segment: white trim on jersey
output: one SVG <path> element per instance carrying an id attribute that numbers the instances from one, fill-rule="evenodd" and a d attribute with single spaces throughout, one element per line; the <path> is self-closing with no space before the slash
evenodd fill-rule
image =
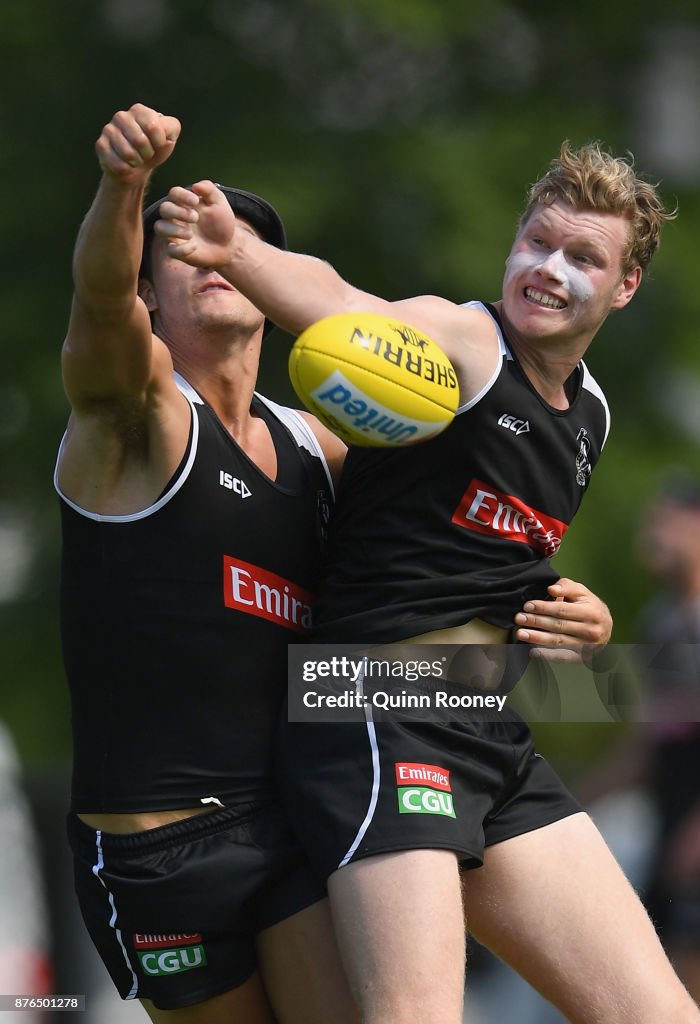
<path id="1" fill-rule="evenodd" d="M 56 491 L 66 504 L 81 515 L 94 521 L 110 523 L 123 523 L 141 520 L 157 512 L 173 497 L 186 481 L 193 466 L 197 450 L 199 434 L 199 421 L 194 405 L 204 405 L 202 398 L 180 373 L 174 372 L 175 383 L 190 405 L 193 425 L 191 446 L 186 463 L 181 473 L 168 490 L 157 502 L 145 509 L 136 513 L 124 515 L 102 515 L 88 511 L 69 499 L 60 488 L 58 481 L 58 469 L 65 445 L 66 434 L 62 437 L 57 457 L 53 480 Z M 336 498 L 332 476 L 323 450 L 315 434 L 307 422 L 297 411 L 280 405 L 255 391 L 257 397 L 289 431 L 297 445 L 320 459 L 330 487 L 332 497 Z"/>
<path id="2" fill-rule="evenodd" d="M 138 977 L 135 973 L 122 938 L 121 928 L 116 927 L 117 917 L 117 912 L 113 894 L 108 888 L 100 873 L 104 866 L 104 859 L 102 845 L 102 830 L 96 830 L 96 837 L 97 861 L 93 866 L 91 871 L 101 884 L 107 893 L 112 913 L 110 918 L 109 925 L 114 931 L 123 956 L 132 978 L 132 986 L 125 999 L 134 999 L 138 991 Z"/>
<path id="3" fill-rule="evenodd" d="M 455 414 L 458 415 L 473 408 L 478 402 L 482 400 L 495 384 L 502 369 L 502 360 L 504 356 L 509 360 L 513 358 L 507 346 L 499 325 L 484 303 L 478 300 L 473 300 L 460 305 L 475 309 L 484 313 L 491 319 L 496 330 L 498 341 L 500 358 L 492 375 L 480 391 L 473 398 L 463 405 L 459 406 Z"/>
<path id="4" fill-rule="evenodd" d="M 582 389 L 586 389 L 600 401 L 604 411 L 606 424 L 605 435 L 601 447 L 601 451 L 604 446 L 610 431 L 611 421 L 610 410 L 603 391 L 582 360 L 580 364 L 582 371 Z M 493 322 L 497 332 L 501 356 L 505 356 L 507 360 L 512 361 L 513 356 L 505 341 L 502 331 L 496 319 L 484 303 L 478 300 L 473 300 L 460 305 L 478 310 L 487 314 Z M 481 391 L 471 401 L 457 409 L 456 415 L 468 410 L 478 403 L 488 392 L 494 384 L 501 370 L 500 363 L 494 374 Z"/>
<path id="5" fill-rule="evenodd" d="M 66 435 L 65 433 L 60 445 L 54 472 L 54 486 L 61 499 L 70 507 L 84 517 L 95 521 L 109 523 L 124 523 L 137 521 L 152 515 L 163 507 L 177 492 L 185 483 L 190 473 L 196 457 L 199 434 L 199 420 L 193 402 L 203 404 L 191 387 L 176 373 L 176 383 L 190 405 L 192 420 L 192 435 L 190 448 L 187 460 L 181 472 L 168 489 L 157 502 L 143 510 L 135 513 L 123 515 L 101 515 L 87 510 L 70 500 L 62 491 L 58 482 L 58 469 L 65 445 Z"/>
<path id="6" fill-rule="evenodd" d="M 324 452 L 316 436 L 308 423 L 298 411 L 282 406 L 258 392 L 254 391 L 255 395 L 290 432 L 298 447 L 302 447 L 312 455 L 320 459 L 329 482 L 332 496 L 335 497 L 333 481 Z M 193 403 L 204 404 L 202 399 L 190 384 L 176 371 L 174 377 L 179 388 Z"/>
<path id="7" fill-rule="evenodd" d="M 203 399 L 182 375 L 177 370 L 173 374 L 175 382 L 182 393 L 194 404 L 204 405 Z"/>
<path id="8" fill-rule="evenodd" d="M 586 389 L 596 397 L 601 403 L 603 407 L 605 415 L 606 423 L 605 435 L 601 447 L 601 451 L 605 444 L 610 430 L 611 420 L 611 416 L 608 404 L 604 394 L 599 385 L 588 369 L 585 363 L 582 360 L 581 365 L 583 370 L 582 389 Z"/>
<path id="9" fill-rule="evenodd" d="M 371 752 L 373 776 L 371 796 L 368 808 L 364 819 L 354 839 L 346 853 L 338 865 L 338 869 L 345 866 L 352 858 L 365 835 L 372 821 L 377 806 L 381 779 L 380 771 L 379 752 L 376 736 L 376 731 L 370 705 L 365 705 L 365 717 Z M 363 687 L 364 673 L 362 678 L 358 680 L 357 693 L 363 695 Z"/>
<path id="10" fill-rule="evenodd" d="M 319 458 L 322 464 L 328 480 L 332 497 L 335 498 L 335 491 L 332 476 L 323 450 L 318 439 L 309 424 L 298 411 L 278 404 L 259 393 L 255 392 L 257 397 L 276 417 L 289 430 L 298 446 L 305 449 L 314 456 Z"/>

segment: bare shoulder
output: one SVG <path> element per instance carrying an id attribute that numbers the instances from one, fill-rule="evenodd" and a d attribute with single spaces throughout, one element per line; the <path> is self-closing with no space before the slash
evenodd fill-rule
<path id="1" fill-rule="evenodd" d="M 407 299 L 394 303 L 397 313 L 413 320 L 415 326 L 420 327 L 433 337 L 444 349 L 457 343 L 462 343 L 487 346 L 498 336 L 491 315 L 476 306 L 458 304 L 437 295 L 424 295 Z"/>
<path id="2" fill-rule="evenodd" d="M 79 398 L 72 402 L 73 407 L 57 467 L 57 482 L 63 495 L 84 510 L 99 515 L 130 515 L 148 508 L 163 491 L 184 455 L 190 431 L 191 416 L 189 403 L 174 381 L 171 355 L 160 339 L 153 336 L 151 378 L 147 386 L 140 389 L 122 388 L 116 390 L 81 388 Z"/>
<path id="3" fill-rule="evenodd" d="M 497 326 L 490 315 L 477 307 L 460 305 L 438 296 L 425 295 L 393 303 L 396 314 L 423 331 L 439 345 L 450 359 L 456 371 L 460 385 L 460 403 L 464 404 L 476 396 L 490 380 L 499 365 L 500 355 Z"/>
<path id="4" fill-rule="evenodd" d="M 334 482 L 338 482 L 347 451 L 347 447 L 344 442 L 325 426 L 317 417 L 305 410 L 297 410 L 300 416 L 308 423 L 317 439 L 329 466 Z"/>

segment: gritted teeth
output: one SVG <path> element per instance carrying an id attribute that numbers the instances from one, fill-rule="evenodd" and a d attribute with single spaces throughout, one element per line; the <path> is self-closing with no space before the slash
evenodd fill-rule
<path id="1" fill-rule="evenodd" d="M 544 307 L 559 310 L 564 309 L 567 304 L 562 300 L 554 296 L 531 287 L 525 288 L 525 297 L 530 301 Z"/>

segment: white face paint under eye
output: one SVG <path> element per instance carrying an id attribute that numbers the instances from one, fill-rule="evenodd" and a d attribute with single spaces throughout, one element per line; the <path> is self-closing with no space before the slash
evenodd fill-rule
<path id="1" fill-rule="evenodd" d="M 575 300 L 573 312 L 576 316 L 577 305 L 583 303 L 593 295 L 594 286 L 585 272 L 569 264 L 560 249 L 553 252 L 538 252 L 518 251 L 510 254 L 506 262 L 505 285 L 518 273 L 538 271 L 543 272 L 559 283 L 569 296 Z"/>

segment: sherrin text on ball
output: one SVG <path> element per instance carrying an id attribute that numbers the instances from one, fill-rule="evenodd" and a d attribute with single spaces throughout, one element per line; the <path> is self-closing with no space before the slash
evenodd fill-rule
<path id="1" fill-rule="evenodd" d="M 438 434 L 451 423 L 459 403 L 459 389 L 455 371 L 450 361 L 438 345 L 419 330 L 391 317 L 373 313 L 343 313 L 322 319 L 308 327 L 297 339 L 290 354 L 289 365 L 290 378 L 297 394 L 306 407 L 348 444 L 381 447 L 400 446 L 426 440 Z"/>

